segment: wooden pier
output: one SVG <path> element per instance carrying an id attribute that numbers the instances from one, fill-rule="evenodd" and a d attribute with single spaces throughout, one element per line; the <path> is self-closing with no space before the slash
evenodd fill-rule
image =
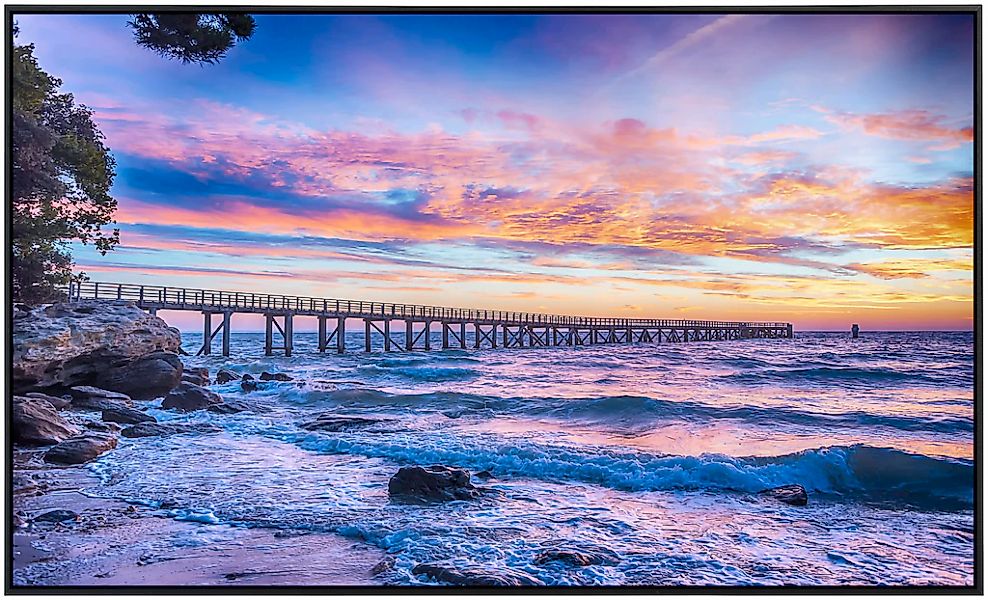
<path id="1" fill-rule="evenodd" d="M 262 314 L 265 318 L 265 354 L 272 355 L 277 351 L 291 357 L 293 349 L 293 322 L 296 317 L 316 317 L 318 325 L 318 351 L 346 352 L 347 319 L 364 320 L 364 352 L 374 351 L 375 332 L 385 351 L 430 350 L 433 324 L 441 326 L 442 348 L 468 348 L 467 329 L 473 329 L 472 347 L 477 348 L 502 348 L 578 346 L 605 344 L 660 344 L 793 337 L 792 324 L 782 322 L 743 322 L 653 319 L 602 318 L 333 299 L 88 281 L 69 285 L 69 300 L 101 299 L 134 301 L 139 308 L 154 314 L 160 310 L 197 311 L 203 315 L 203 344 L 198 354 L 211 354 L 214 339 L 220 337 L 222 354 L 229 357 L 233 315 L 239 313 Z M 394 322 L 403 322 L 404 328 L 392 329 Z"/>

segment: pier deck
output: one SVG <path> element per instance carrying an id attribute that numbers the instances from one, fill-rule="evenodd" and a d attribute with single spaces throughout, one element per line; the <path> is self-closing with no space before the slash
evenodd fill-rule
<path id="1" fill-rule="evenodd" d="M 222 355 L 229 357 L 233 315 L 239 313 L 262 314 L 265 318 L 265 352 L 270 355 L 279 350 L 289 357 L 293 350 L 293 321 L 295 317 L 315 317 L 318 322 L 318 348 L 321 353 L 333 348 L 338 354 L 346 351 L 346 323 L 348 319 L 364 321 L 364 350 L 370 352 L 378 336 L 384 351 L 430 350 L 433 323 L 441 326 L 442 348 L 467 348 L 467 327 L 473 327 L 473 348 L 549 347 L 625 343 L 675 343 L 793 337 L 791 323 L 652 319 L 605 318 L 362 301 L 117 283 L 88 281 L 69 285 L 69 300 L 97 299 L 134 301 L 139 308 L 154 314 L 159 310 L 195 311 L 203 314 L 203 344 L 198 354 L 211 354 L 213 340 L 220 335 Z M 394 321 L 402 321 L 404 326 L 395 331 L 391 326 Z M 213 316 L 220 318 L 213 328 Z"/>

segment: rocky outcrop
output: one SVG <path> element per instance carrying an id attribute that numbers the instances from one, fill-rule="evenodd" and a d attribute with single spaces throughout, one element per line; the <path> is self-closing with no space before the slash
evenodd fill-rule
<path id="1" fill-rule="evenodd" d="M 282 373 L 270 373 L 265 371 L 260 374 L 259 379 L 262 381 L 277 381 L 282 382 L 293 381 L 293 378 L 286 374 Z"/>
<path id="2" fill-rule="evenodd" d="M 185 424 L 169 423 L 145 422 L 124 429 L 120 432 L 123 437 L 132 438 L 151 437 L 166 436 L 190 433 L 214 433 L 221 430 L 219 427 L 205 423 Z"/>
<path id="3" fill-rule="evenodd" d="M 247 393 L 252 392 L 257 390 L 260 384 L 253 377 L 246 373 L 241 380 L 241 388 L 243 392 Z"/>
<path id="4" fill-rule="evenodd" d="M 805 506 L 808 502 L 808 494 L 801 484 L 791 484 L 763 490 L 759 492 L 760 495 L 767 496 L 784 503 L 794 506 Z"/>
<path id="5" fill-rule="evenodd" d="M 230 370 L 226 369 L 220 369 L 217 373 L 214 381 L 218 384 L 223 384 L 235 381 L 241 378 L 238 374 Z"/>
<path id="6" fill-rule="evenodd" d="M 190 367 L 186 367 L 183 371 L 181 377 L 181 381 L 190 383 L 201 386 L 206 386 L 210 384 L 209 376 L 209 372 L 207 368 L 201 367 L 196 368 Z"/>
<path id="7" fill-rule="evenodd" d="M 466 469 L 437 465 L 430 466 L 403 466 L 389 481 L 389 494 L 394 501 L 421 503 L 476 499 L 482 495 L 483 490 L 473 485 L 470 480 L 470 473 Z"/>
<path id="8" fill-rule="evenodd" d="M 66 395 L 60 396 L 54 396 L 38 392 L 28 392 L 23 395 L 30 398 L 35 398 L 47 401 L 57 410 L 61 410 L 69 407 L 72 401 L 71 396 Z"/>
<path id="9" fill-rule="evenodd" d="M 335 432 L 362 428 L 380 423 L 385 420 L 380 419 L 356 416 L 337 415 L 332 413 L 322 413 L 313 418 L 303 422 L 299 426 L 304 429 L 311 431 L 318 431 Z"/>
<path id="10" fill-rule="evenodd" d="M 162 402 L 162 408 L 171 409 L 187 412 L 208 409 L 213 406 L 223 404 L 223 400 L 220 395 L 204 388 L 190 383 L 181 383 L 166 396 Z"/>
<path id="11" fill-rule="evenodd" d="M 14 396 L 11 411 L 11 421 L 14 443 L 33 445 L 46 445 L 58 443 L 76 434 L 77 430 L 62 418 L 51 403 L 39 398 L 19 396 Z"/>
<path id="12" fill-rule="evenodd" d="M 97 386 L 110 390 L 125 393 L 136 399 L 151 399 L 165 395 L 182 381 L 183 365 L 176 353 L 163 351 L 158 351 L 141 356 L 136 359 L 114 365 L 100 373 L 95 380 Z"/>
<path id="13" fill-rule="evenodd" d="M 130 406 L 132 402 L 131 398 L 125 394 L 111 391 L 91 386 L 77 386 L 70 388 L 69 393 L 72 399 L 72 407 L 77 409 L 96 410 L 102 410 L 118 408 Z"/>
<path id="14" fill-rule="evenodd" d="M 123 424 L 136 424 L 146 422 L 156 422 L 155 417 L 140 411 L 134 409 L 123 407 L 102 410 L 102 417 L 103 421 Z"/>
<path id="15" fill-rule="evenodd" d="M 448 583 L 452 585 L 469 586 L 539 586 L 544 584 L 534 577 L 522 571 L 508 567 L 497 567 L 495 571 L 472 567 L 457 567 L 428 564 L 419 564 L 412 568 L 413 575 L 424 575 L 438 582 Z"/>
<path id="16" fill-rule="evenodd" d="M 180 345 L 180 333 L 159 318 L 145 313 L 131 301 L 76 301 L 32 308 L 14 321 L 12 335 L 13 344 L 11 386 L 16 393 L 51 388 L 93 384 L 130 394 L 133 387 L 117 388 L 106 385 L 107 380 L 118 380 L 108 375 L 107 371 L 133 362 L 154 352 L 176 353 Z M 132 385 L 141 385 L 141 381 L 132 381 Z"/>
<path id="17" fill-rule="evenodd" d="M 51 510 L 33 518 L 31 522 L 57 523 L 80 520 L 80 515 L 71 510 L 63 509 L 57 509 L 55 510 Z"/>
<path id="18" fill-rule="evenodd" d="M 94 433 L 86 433 L 68 439 L 54 446 L 44 454 L 44 460 L 49 463 L 66 464 L 81 464 L 87 462 L 116 447 L 117 443 L 117 437 L 111 435 Z"/>

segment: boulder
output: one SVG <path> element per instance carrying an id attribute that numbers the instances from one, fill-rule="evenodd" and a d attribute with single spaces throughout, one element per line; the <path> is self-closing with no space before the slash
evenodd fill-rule
<path id="1" fill-rule="evenodd" d="M 230 370 L 226 369 L 220 369 L 216 375 L 215 382 L 218 384 L 223 384 L 240 379 L 242 378 L 237 374 Z"/>
<path id="2" fill-rule="evenodd" d="M 91 386 L 76 386 L 69 389 L 69 394 L 72 399 L 72 407 L 78 409 L 101 410 L 116 408 L 125 408 L 133 403 L 131 398 L 125 394 L 111 391 Z"/>
<path id="3" fill-rule="evenodd" d="M 85 433 L 65 440 L 54 446 L 45 453 L 44 460 L 49 463 L 68 464 L 83 464 L 116 447 L 117 441 L 116 436 L 94 433 Z"/>
<path id="4" fill-rule="evenodd" d="M 32 522 L 40 522 L 57 523 L 69 521 L 76 521 L 80 520 L 80 515 L 70 510 L 64 509 L 57 509 L 42 514 L 33 518 Z"/>
<path id="5" fill-rule="evenodd" d="M 258 382 L 253 379 L 254 378 L 249 379 L 245 379 L 241 380 L 241 388 L 243 392 L 252 392 L 258 390 Z"/>
<path id="6" fill-rule="evenodd" d="M 533 564 L 540 565 L 550 562 L 560 562 L 576 567 L 582 567 L 596 565 L 614 565 L 620 562 L 619 556 L 614 552 L 608 549 L 592 549 L 556 547 L 550 547 L 539 552 L 533 560 Z"/>
<path id="7" fill-rule="evenodd" d="M 222 430 L 219 427 L 205 423 L 186 424 L 168 423 L 144 422 L 124 429 L 121 433 L 122 437 L 133 438 L 165 436 L 192 433 L 214 433 Z"/>
<path id="8" fill-rule="evenodd" d="M 204 367 L 184 367 L 180 380 L 202 386 L 206 386 L 210 384 L 209 373 L 208 369 Z"/>
<path id="9" fill-rule="evenodd" d="M 16 393 L 55 387 L 68 387 L 95 383 L 98 376 L 113 366 L 130 362 L 156 351 L 176 352 L 181 344 L 178 329 L 171 328 L 160 318 L 147 314 L 130 301 L 94 301 L 59 303 L 31 308 L 14 321 L 12 331 L 12 353 L 11 388 Z"/>
<path id="10" fill-rule="evenodd" d="M 156 351 L 129 361 L 116 364 L 100 373 L 95 380 L 97 386 L 110 390 L 125 393 L 136 399 L 152 399 L 165 395 L 182 381 L 183 365 L 177 354 L 165 351 Z"/>
<path id="11" fill-rule="evenodd" d="M 539 586 L 544 584 L 531 575 L 520 570 L 508 567 L 498 567 L 494 570 L 489 570 L 473 567 L 455 567 L 422 563 L 415 566 L 412 570 L 413 575 L 424 575 L 438 582 L 464 586 L 508 586 L 512 587 L 525 586 Z"/>
<path id="12" fill-rule="evenodd" d="M 122 426 L 116 423 L 110 422 L 90 421 L 83 424 L 85 428 L 92 431 L 114 434 L 118 432 L 122 429 Z"/>
<path id="13" fill-rule="evenodd" d="M 24 394 L 25 397 L 41 399 L 50 403 L 55 409 L 60 410 L 67 408 L 71 405 L 71 396 L 67 395 L 61 396 L 54 396 L 38 392 L 28 392 Z"/>
<path id="14" fill-rule="evenodd" d="M 42 445 L 55 444 L 69 438 L 77 433 L 76 429 L 62 418 L 51 403 L 45 400 L 38 398 L 19 396 L 14 396 L 11 411 L 11 421 L 13 438 L 16 443 L 32 445 Z"/>
<path id="15" fill-rule="evenodd" d="M 773 498 L 781 502 L 794 506 L 805 506 L 808 502 L 808 494 L 801 484 L 789 484 L 759 491 L 759 494 L 765 496 Z"/>
<path id="16" fill-rule="evenodd" d="M 262 381 L 278 381 L 283 382 L 292 381 L 293 378 L 286 374 L 282 373 L 270 373 L 265 371 L 260 374 L 259 379 Z"/>
<path id="17" fill-rule="evenodd" d="M 224 401 L 218 404 L 211 405 L 206 409 L 212 412 L 222 414 L 232 414 L 247 411 L 249 410 L 248 406 L 244 403 L 236 400 L 231 400 L 229 401 Z"/>
<path id="18" fill-rule="evenodd" d="M 302 422 L 299 426 L 304 429 L 311 431 L 320 431 L 335 432 L 360 428 L 380 423 L 383 419 L 372 418 L 356 416 L 336 415 L 331 413 L 323 413 L 309 420 Z"/>
<path id="19" fill-rule="evenodd" d="M 476 487 L 470 482 L 470 473 L 465 469 L 450 467 L 442 465 L 402 467 L 389 481 L 389 494 L 393 499 L 408 502 L 438 502 L 475 499 L 482 495 L 483 490 Z"/>
<path id="20" fill-rule="evenodd" d="M 155 417 L 134 409 L 124 407 L 106 409 L 102 411 L 102 417 L 103 421 L 124 424 L 135 424 L 145 422 L 156 422 Z"/>
<path id="21" fill-rule="evenodd" d="M 216 393 L 197 385 L 182 382 L 169 393 L 162 402 L 162 409 L 175 409 L 184 412 L 188 412 L 206 409 L 223 403 L 222 397 Z"/>

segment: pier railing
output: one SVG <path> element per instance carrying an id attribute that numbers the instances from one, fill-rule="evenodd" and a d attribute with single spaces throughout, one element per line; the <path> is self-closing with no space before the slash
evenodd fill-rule
<path id="1" fill-rule="evenodd" d="M 248 292 L 212 290 L 91 281 L 71 283 L 68 290 L 69 299 L 117 299 L 134 301 L 143 308 L 248 312 L 264 312 L 291 313 L 299 315 L 340 315 L 357 318 L 376 318 L 417 319 L 441 321 L 500 322 L 579 326 L 736 328 L 753 327 L 784 328 L 789 324 L 780 322 L 745 322 L 689 320 L 609 318 L 447 307 L 344 299 L 307 297 Z"/>

